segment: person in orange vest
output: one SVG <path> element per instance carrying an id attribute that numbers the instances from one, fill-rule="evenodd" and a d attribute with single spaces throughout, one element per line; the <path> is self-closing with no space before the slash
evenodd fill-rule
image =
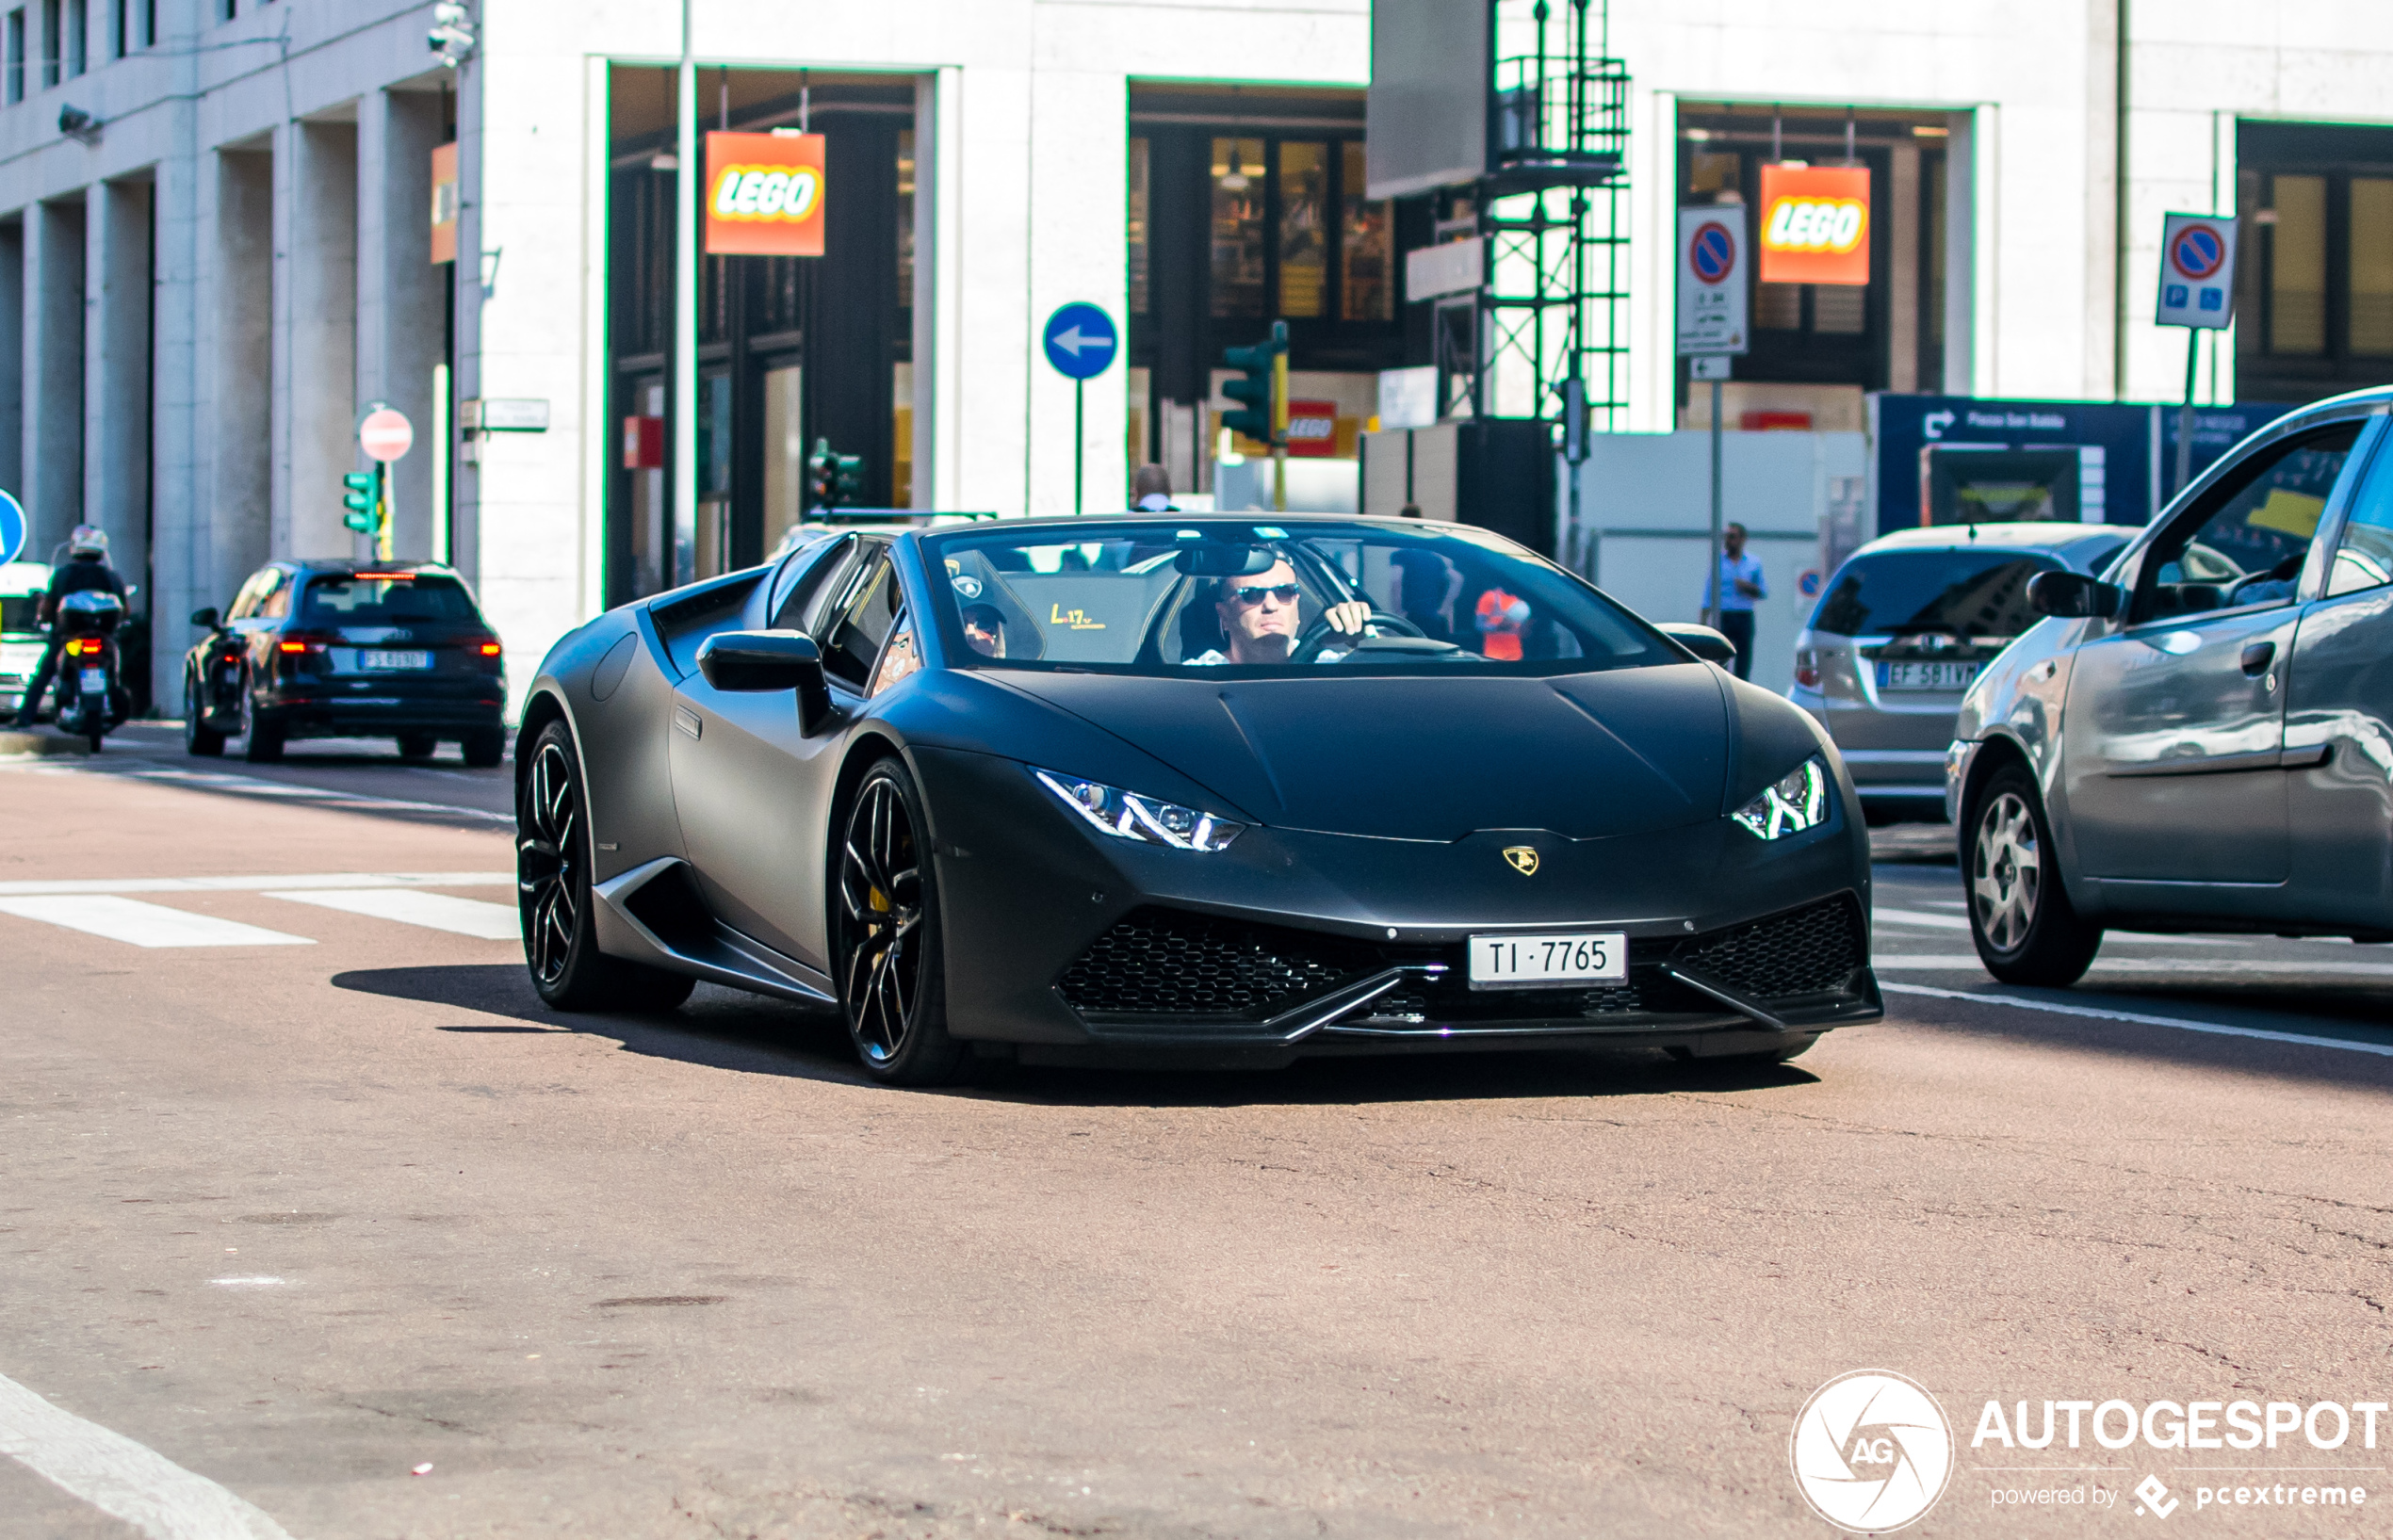
<path id="1" fill-rule="evenodd" d="M 1482 653 L 1487 658 L 1512 661 L 1522 659 L 1522 633 L 1530 616 L 1530 606 L 1523 600 L 1495 586 L 1482 592 L 1475 608 L 1474 624 L 1483 637 Z"/>

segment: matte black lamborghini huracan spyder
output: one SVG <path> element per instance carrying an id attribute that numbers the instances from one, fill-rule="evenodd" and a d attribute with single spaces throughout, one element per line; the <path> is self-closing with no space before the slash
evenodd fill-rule
<path id="1" fill-rule="evenodd" d="M 1457 525 L 1346 518 L 1202 515 L 1113 521 L 1021 521 L 822 536 L 770 563 L 610 611 L 559 642 L 531 689 L 518 741 L 520 898 L 528 963 L 542 997 L 560 1009 L 671 1009 L 698 979 L 840 1008 L 866 1068 L 891 1082 L 935 1082 L 979 1057 L 1271 1065 L 1309 1053 L 1601 1042 L 1665 1046 L 1685 1056 L 1790 1059 L 1824 1030 L 1882 1013 L 1867 951 L 1868 843 L 1852 787 L 1831 742 L 1802 711 L 1699 658 L 1715 634 L 1649 625 L 1577 578 L 1494 536 Z"/>

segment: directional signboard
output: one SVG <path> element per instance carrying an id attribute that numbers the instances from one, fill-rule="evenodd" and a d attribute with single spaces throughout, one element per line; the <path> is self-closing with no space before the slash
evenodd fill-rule
<path id="1" fill-rule="evenodd" d="M 1682 356 L 1743 355 L 1748 349 L 1745 209 L 1734 204 L 1681 208 L 1678 219 L 1678 269 L 1677 353 Z"/>
<path id="2" fill-rule="evenodd" d="M 29 519 L 16 496 L 0 490 L 0 564 L 17 560 L 23 552 L 29 533 Z"/>
<path id="3" fill-rule="evenodd" d="M 1119 335 L 1113 320 L 1098 305 L 1076 301 L 1060 307 L 1049 319 L 1042 334 L 1046 358 L 1058 372 L 1074 381 L 1083 381 L 1104 372 L 1119 350 Z"/>
<path id="4" fill-rule="evenodd" d="M 2233 317 L 2237 220 L 2234 216 L 2215 217 L 2172 213 L 2165 217 L 2156 324 L 2217 329 L 2228 327 Z"/>

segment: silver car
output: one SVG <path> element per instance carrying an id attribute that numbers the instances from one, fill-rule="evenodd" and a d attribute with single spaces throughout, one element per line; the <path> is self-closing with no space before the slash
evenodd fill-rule
<path id="1" fill-rule="evenodd" d="M 2006 981 L 2062 986 L 2083 975 L 2106 930 L 2255 932 L 2393 941 L 2393 457 L 2384 451 L 2393 391 L 2376 388 L 2291 413 L 2246 440 L 2203 475 L 2097 579 L 2072 572 L 2039 576 L 2027 598 L 2043 619 L 1982 672 L 1963 702 L 1946 768 L 1948 807 L 1958 823 L 1972 932 L 1987 970 Z"/>
<path id="2" fill-rule="evenodd" d="M 1866 809 L 1875 816 L 1941 813 L 1945 796 L 1945 761 L 1962 695 L 1983 666 L 2037 619 L 2025 603 L 2027 583 L 2045 571 L 2097 572 L 2126 544 L 2133 529 L 2097 525 L 2043 522 L 1936 527 L 1897 532 L 1863 545 L 1837 569 L 1796 644 L 1795 679 L 1787 697 L 1822 721 L 1843 754 Z"/>

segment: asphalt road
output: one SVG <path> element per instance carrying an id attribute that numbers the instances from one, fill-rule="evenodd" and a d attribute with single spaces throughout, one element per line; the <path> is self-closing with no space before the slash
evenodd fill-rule
<path id="1" fill-rule="evenodd" d="M 2147 1529 L 2129 1489 L 2156 1476 L 2178 1527 L 2256 1534 L 2381 1533 L 2381 1511 L 2196 1506 L 2209 1482 L 2331 1482 L 2393 1490 L 2385 1445 L 2230 1451 L 1972 1446 L 1987 1401 L 2393 1402 L 2390 956 L 2352 945 L 2116 937 L 2078 990 L 2010 991 L 1975 970 L 1949 864 L 1880 867 L 1877 949 L 1891 1015 L 1773 1071 L 1722 1076 L 1636 1052 L 1329 1062 L 1244 1077 L 1025 1071 L 932 1095 L 863 1084 L 833 1022 L 710 987 L 666 1019 L 554 1016 L 531 997 L 511 939 L 506 775 L 302 748 L 280 769 L 195 765 L 138 731 L 93 761 L 0 765 L 0 1536 L 276 1533 L 273 1529 L 142 1530 L 34 1472 L 65 1459 L 24 1428 L 71 1423 L 85 1462 L 154 1460 L 289 1535 L 1825 1535 L 1789 1472 L 1789 1431 L 1813 1389 L 1848 1370 L 1898 1370 L 1936 1395 L 1958 1443 L 1950 1483 L 1919 1534 Z M 2079 1507 L 1998 1504 L 2035 1491 L 2093 1494 Z"/>

